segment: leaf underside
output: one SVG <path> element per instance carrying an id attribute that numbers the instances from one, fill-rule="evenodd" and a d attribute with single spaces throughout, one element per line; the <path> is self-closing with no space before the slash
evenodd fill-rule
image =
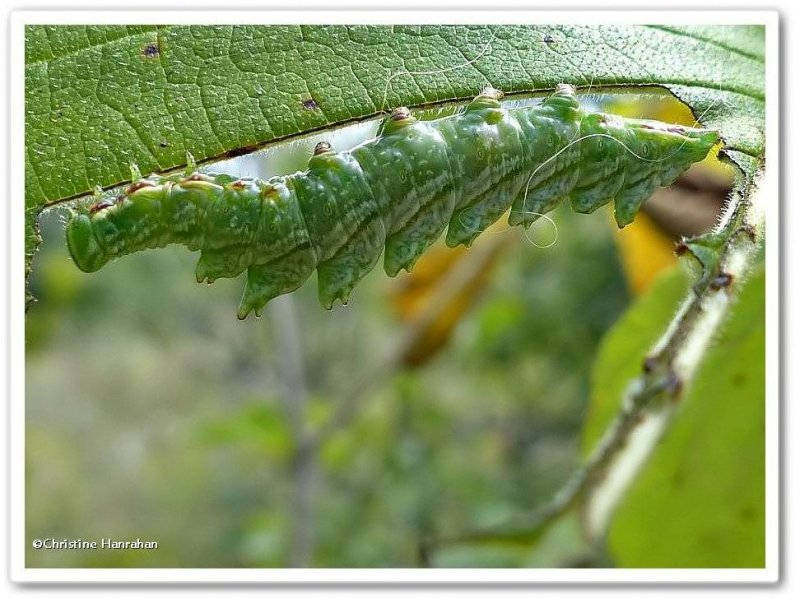
<path id="1" fill-rule="evenodd" d="M 107 188 L 129 181 L 131 161 L 145 172 L 166 172 L 184 166 L 187 150 L 202 164 L 255 150 L 285 138 L 365 119 L 399 105 L 414 107 L 468 99 L 488 83 L 510 94 L 553 89 L 561 81 L 580 87 L 662 85 L 689 105 L 703 125 L 721 131 L 728 154 L 746 174 L 752 174 L 762 160 L 764 147 L 764 30 L 756 26 L 718 26 L 675 28 L 643 26 L 36 26 L 26 27 L 26 260 L 28 267 L 39 241 L 34 222 L 41 208 L 88 194 L 97 185 Z"/>

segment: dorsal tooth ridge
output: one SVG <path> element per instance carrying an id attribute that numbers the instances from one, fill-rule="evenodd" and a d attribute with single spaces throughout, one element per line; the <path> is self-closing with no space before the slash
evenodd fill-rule
<path id="1" fill-rule="evenodd" d="M 411 118 L 411 114 L 410 110 L 406 107 L 398 107 L 393 109 L 389 119 L 396 122 L 406 120 Z"/>
<path id="2" fill-rule="evenodd" d="M 499 100 L 505 95 L 501 90 L 497 89 L 490 85 L 486 85 L 480 92 L 478 96 L 488 98 L 495 100 Z"/>
<path id="3" fill-rule="evenodd" d="M 317 142 L 312 155 L 317 156 L 325 153 L 332 152 L 332 147 L 330 143 L 326 141 L 322 141 L 318 143 Z"/>
<path id="4" fill-rule="evenodd" d="M 556 85 L 555 93 L 557 94 L 564 95 L 575 96 L 576 92 L 574 86 L 564 83 L 560 83 Z"/>

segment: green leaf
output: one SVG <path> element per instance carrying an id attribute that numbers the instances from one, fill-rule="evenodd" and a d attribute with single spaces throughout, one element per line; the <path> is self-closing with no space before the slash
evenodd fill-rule
<path id="1" fill-rule="evenodd" d="M 609 532 L 608 547 L 617 564 L 624 567 L 763 567 L 765 556 L 764 492 L 765 472 L 765 378 L 764 367 L 765 317 L 764 276 L 762 271 L 745 284 L 731 321 L 722 329 L 683 400 L 676 419 L 617 511 Z M 618 404 L 622 381 L 636 373 L 644 350 L 644 339 L 652 343 L 673 302 L 680 297 L 682 279 L 674 273 L 666 277 L 633 307 L 608 337 L 597 360 L 591 413 L 586 425 L 585 443 L 594 442 Z"/>
<path id="2" fill-rule="evenodd" d="M 618 412 L 625 389 L 631 381 L 641 374 L 642 362 L 674 314 L 679 304 L 686 294 L 687 280 L 685 272 L 679 265 L 659 276 L 645 295 L 639 297 L 605 336 L 600 346 L 592 371 L 592 387 L 589 407 L 583 429 L 582 446 L 585 456 L 592 451 L 607 427 Z"/>
<path id="3" fill-rule="evenodd" d="M 487 82 L 511 94 L 552 89 L 559 81 L 594 87 L 663 84 L 691 106 L 706 126 L 720 128 L 733 159 L 746 171 L 753 171 L 763 153 L 764 85 L 763 28 L 735 26 L 673 29 L 637 26 L 141 26 L 27 26 L 26 30 L 26 207 L 28 211 L 27 264 L 39 243 L 32 224 L 42 207 L 88 194 L 96 184 L 105 188 L 124 183 L 130 178 L 129 162 L 138 164 L 143 173 L 168 171 L 183 166 L 187 150 L 202 164 L 259 148 L 283 138 L 364 119 L 397 105 L 417 106 L 471 98 Z"/>

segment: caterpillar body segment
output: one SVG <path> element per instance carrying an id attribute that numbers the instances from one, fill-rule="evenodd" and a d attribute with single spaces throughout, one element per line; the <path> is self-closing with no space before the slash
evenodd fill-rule
<path id="1" fill-rule="evenodd" d="M 576 211 L 587 214 L 612 201 L 619 226 L 627 225 L 654 189 L 671 183 L 693 163 L 702 160 L 719 140 L 718 132 L 592 112 L 582 108 L 571 86 L 562 85 L 539 106 L 505 109 L 500 102 L 501 92 L 487 87 L 459 114 L 429 121 L 416 120 L 407 108 L 399 108 L 382 124 L 377 137 L 348 151 L 336 152 L 326 143 L 318 144 L 306 171 L 267 180 L 195 173 L 138 178 L 118 196 L 104 196 L 74 211 L 66 229 L 67 246 L 78 268 L 94 272 L 114 258 L 141 250 L 176 243 L 201 252 L 195 272 L 198 282 L 234 277 L 246 271 L 248 277 L 238 317 L 260 312 L 270 299 L 300 287 L 316 269 L 320 302 L 329 309 L 337 299 L 346 304 L 354 286 L 384 257 L 384 269 L 389 276 L 411 269 L 417 259 L 446 230 L 447 245 L 470 245 L 477 236 L 510 209 L 509 224 L 526 226 L 564 201 Z"/>

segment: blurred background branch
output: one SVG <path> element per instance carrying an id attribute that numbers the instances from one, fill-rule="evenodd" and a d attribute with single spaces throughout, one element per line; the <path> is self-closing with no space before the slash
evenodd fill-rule
<path id="1" fill-rule="evenodd" d="M 277 350 L 276 361 L 283 393 L 281 397 L 287 419 L 295 444 L 290 466 L 292 475 L 293 493 L 288 511 L 291 516 L 292 533 L 289 560 L 291 567 L 307 567 L 313 558 L 314 536 L 314 512 L 313 508 L 316 467 L 315 455 L 308 443 L 310 437 L 306 414 L 308 399 L 304 360 L 301 345 L 302 339 L 294 299 L 290 296 L 281 296 L 266 308 L 272 330 L 276 337 Z"/>

